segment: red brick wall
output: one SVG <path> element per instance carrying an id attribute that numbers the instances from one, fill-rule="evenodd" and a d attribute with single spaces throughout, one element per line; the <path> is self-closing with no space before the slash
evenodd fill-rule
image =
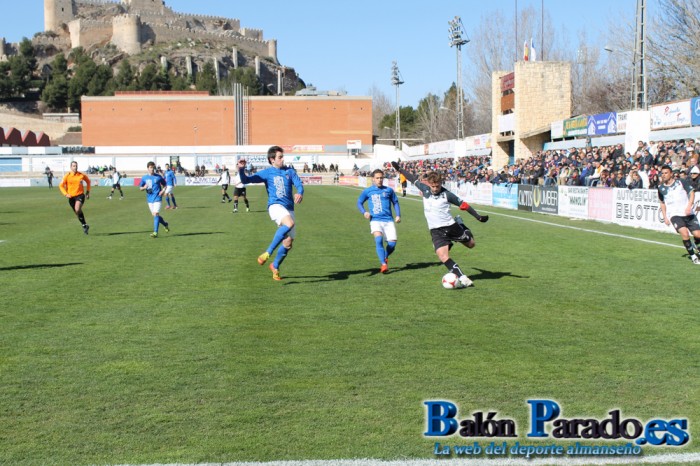
<path id="1" fill-rule="evenodd" d="M 235 105 L 232 97 L 166 96 L 129 96 L 115 97 L 92 97 L 82 99 L 82 114 L 83 144 L 87 146 L 179 146 L 202 145 L 236 145 L 234 122 Z M 291 97 L 252 97 L 249 102 L 248 144 L 253 145 L 300 145 L 345 145 L 348 140 L 361 140 L 363 145 L 372 145 L 372 119 L 371 98 Z"/>

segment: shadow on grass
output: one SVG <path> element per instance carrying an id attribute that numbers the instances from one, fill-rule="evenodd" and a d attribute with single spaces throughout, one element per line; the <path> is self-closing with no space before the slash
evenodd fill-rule
<path id="1" fill-rule="evenodd" d="M 505 277 L 525 279 L 529 279 L 529 276 L 525 276 L 515 275 L 510 272 L 500 272 L 490 271 L 473 267 L 472 268 L 478 271 L 478 274 L 474 275 L 469 274 L 469 278 L 473 280 L 497 280 Z"/>
<path id="2" fill-rule="evenodd" d="M 153 230 L 148 230 L 146 231 L 139 231 L 125 232 L 121 232 L 101 233 L 95 234 L 92 236 L 116 236 L 121 235 L 142 234 L 147 234 L 151 232 Z"/>
<path id="3" fill-rule="evenodd" d="M 289 280 L 284 283 L 285 285 L 313 283 L 342 280 L 346 280 L 355 275 L 360 275 L 373 276 L 379 274 L 379 267 L 374 267 L 358 270 L 351 270 L 332 272 L 328 275 L 308 276 L 291 276 L 283 277 Z M 423 269 L 440 265 L 439 263 L 431 262 L 423 262 L 419 263 L 410 263 L 394 269 L 390 268 L 388 274 L 396 273 L 407 270 L 414 270 Z M 291 281 L 296 279 L 304 281 Z"/>
<path id="4" fill-rule="evenodd" d="M 192 233 L 170 234 L 166 233 L 163 235 L 159 234 L 159 237 L 163 236 L 164 237 L 170 236 L 179 237 L 180 237 L 207 235 L 224 234 L 224 232 L 192 232 Z"/>
<path id="5" fill-rule="evenodd" d="M 0 271 L 22 270 L 33 269 L 50 268 L 69 267 L 67 266 L 83 265 L 83 263 L 67 263 L 63 264 L 39 264 L 25 265 L 21 265 L 6 267 L 0 267 Z"/>

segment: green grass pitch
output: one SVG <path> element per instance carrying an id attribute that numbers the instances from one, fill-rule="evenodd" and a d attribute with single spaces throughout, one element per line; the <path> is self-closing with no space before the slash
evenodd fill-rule
<path id="1" fill-rule="evenodd" d="M 274 234 L 262 187 L 249 187 L 252 212 L 231 213 L 232 204 L 221 204 L 218 187 L 176 187 L 179 210 L 162 212 L 172 229 L 151 240 L 152 220 L 142 192 L 126 188 L 126 200 L 106 200 L 109 188 L 95 188 L 84 209 L 91 230 L 87 237 L 57 189 L 9 188 L 0 190 L 0 464 L 91 464 L 255 461 L 354 458 L 432 458 L 434 439 L 425 437 L 424 399 L 447 399 L 458 403 L 462 418 L 474 411 L 498 410 L 498 417 L 517 419 L 520 441 L 526 441 L 528 398 L 550 398 L 560 403 L 566 417 L 604 418 L 615 407 L 638 419 L 686 417 L 691 421 L 691 443 L 682 452 L 700 451 L 694 439 L 700 434 L 700 320 L 697 286 L 700 269 L 688 260 L 683 249 L 542 224 L 526 218 L 681 246 L 679 236 L 590 222 L 476 206 L 492 215 L 487 225 L 463 216 L 477 238 L 473 251 L 457 245 L 451 255 L 475 282 L 474 289 L 444 290 L 439 280 L 446 271 L 434 254 L 420 201 L 401 197 L 402 220 L 389 274 L 381 275 L 367 221 L 355 210 L 358 188 L 310 186 L 297 212 L 297 240 L 281 270 L 283 282 L 272 282 L 269 269 L 255 262 Z M 670 447 L 646 452 L 679 452 Z"/>

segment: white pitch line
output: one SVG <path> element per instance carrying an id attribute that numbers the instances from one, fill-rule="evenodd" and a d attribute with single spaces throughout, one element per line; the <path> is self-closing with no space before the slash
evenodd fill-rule
<path id="1" fill-rule="evenodd" d="M 700 462 L 700 453 L 675 453 L 645 456 L 629 456 L 620 458 L 587 456 L 579 457 L 562 456 L 547 458 L 497 458 L 492 459 L 476 458 L 408 460 L 389 460 L 367 459 L 343 460 L 315 460 L 293 461 L 249 462 L 212 463 L 186 464 L 181 463 L 173 464 L 164 464 L 142 465 L 140 466 L 443 466 L 447 465 L 454 466 L 532 466 L 555 465 L 594 465 L 645 464 L 696 463 Z M 135 466 L 133 465 L 120 465 L 124 466 Z"/>
<path id="2" fill-rule="evenodd" d="M 683 246 L 674 244 L 644 239 L 626 235 L 611 233 L 595 230 L 560 224 L 534 219 L 505 214 L 491 211 L 483 210 L 483 212 L 493 215 L 501 216 L 531 222 L 552 226 L 569 229 L 585 232 L 633 240 L 658 245 L 676 248 L 686 249 Z M 421 201 L 420 199 L 406 198 L 401 198 L 404 199 L 414 201 Z M 350 189 L 355 187 L 349 186 Z"/>

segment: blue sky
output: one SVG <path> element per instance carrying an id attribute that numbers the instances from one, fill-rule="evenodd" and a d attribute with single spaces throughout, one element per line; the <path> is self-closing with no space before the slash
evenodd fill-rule
<path id="1" fill-rule="evenodd" d="M 598 39 L 610 25 L 611 18 L 633 22 L 637 0 L 588 0 L 584 2 L 561 0 L 435 0 L 431 1 L 355 0 L 347 2 L 298 0 L 294 2 L 274 0 L 241 2 L 229 0 L 165 0 L 168 6 L 180 12 L 215 15 L 240 19 L 241 26 L 264 30 L 265 39 L 274 38 L 278 40 L 278 58 L 282 64 L 293 67 L 306 83 L 315 85 L 319 90 L 345 90 L 351 95 L 367 95 L 374 85 L 393 100 L 396 93 L 390 82 L 392 61 L 397 61 L 404 83 L 400 88 L 400 104 L 416 107 L 420 99 L 430 92 L 440 95 L 456 80 L 456 52 L 448 43 L 448 22 L 456 15 L 461 16 L 468 35 L 475 30 L 480 20 L 496 11 L 502 11 L 505 17 L 513 18 L 516 2 L 519 10 L 532 5 L 539 13 L 542 3 L 556 30 L 566 35 L 572 48 L 578 44 L 578 32 L 585 30 L 587 39 L 601 48 L 605 39 Z M 18 42 L 23 36 L 30 37 L 43 30 L 43 0 L 0 0 L 0 36 L 11 42 Z M 648 21 L 652 18 L 658 0 L 648 0 Z M 469 64 L 463 51 L 463 63 L 466 74 Z"/>

